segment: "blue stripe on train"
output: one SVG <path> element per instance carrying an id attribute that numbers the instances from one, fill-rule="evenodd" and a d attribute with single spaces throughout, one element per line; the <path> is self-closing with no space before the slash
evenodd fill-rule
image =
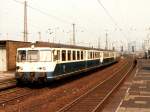
<path id="1" fill-rule="evenodd" d="M 63 75 L 61 74 L 66 74 L 73 73 L 77 71 L 80 71 L 90 68 L 98 67 L 109 64 L 115 61 L 113 58 L 107 58 L 106 60 L 105 58 L 102 64 L 99 59 L 95 60 L 81 61 L 77 62 L 63 63 L 57 64 L 55 68 L 54 73 L 52 75 L 55 77 Z"/>

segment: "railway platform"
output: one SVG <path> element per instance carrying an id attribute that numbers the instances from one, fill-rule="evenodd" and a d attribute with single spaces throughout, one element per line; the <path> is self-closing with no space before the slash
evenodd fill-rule
<path id="1" fill-rule="evenodd" d="M 6 72 L 0 72 L 0 82 L 11 79 L 14 79 L 15 77 L 15 71 L 8 71 Z"/>
<path id="2" fill-rule="evenodd" d="M 138 60 L 138 63 L 136 72 L 133 79 L 132 80 L 131 85 L 127 90 L 125 96 L 122 100 L 117 110 L 115 111 L 118 112 L 150 112 L 150 60 L 147 60 L 142 59 Z"/>

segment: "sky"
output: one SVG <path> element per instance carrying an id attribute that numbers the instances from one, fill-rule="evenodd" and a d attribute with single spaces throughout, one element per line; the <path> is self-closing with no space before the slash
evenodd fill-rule
<path id="1" fill-rule="evenodd" d="M 149 28 L 150 26 L 150 10 L 149 3 L 150 5 L 150 0 L 99 0 L 103 4 L 104 8 L 99 4 L 98 0 L 31 0 L 27 0 L 28 8 L 27 6 L 28 14 L 28 41 L 32 42 L 42 40 L 40 41 L 58 42 L 67 44 L 71 44 L 72 40 L 72 24 L 75 23 L 76 33 L 76 45 L 91 46 L 98 47 L 98 39 L 100 39 L 100 44 L 101 48 L 105 48 L 106 31 L 108 35 L 109 48 L 111 48 L 113 44 L 117 48 L 123 45 L 127 47 L 127 43 L 134 41 L 136 41 L 138 48 L 146 37 L 150 32 Z M 23 40 L 24 6 L 23 4 L 24 0 L 0 0 L 0 40 Z M 41 32 L 41 40 L 40 37 L 38 31 Z"/>

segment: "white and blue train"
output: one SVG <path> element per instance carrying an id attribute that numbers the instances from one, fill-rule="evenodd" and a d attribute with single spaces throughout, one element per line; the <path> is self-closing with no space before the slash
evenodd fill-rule
<path id="1" fill-rule="evenodd" d="M 118 57 L 119 57 L 119 53 L 114 51 L 107 51 L 92 49 L 71 48 L 60 48 L 40 47 L 36 47 L 32 46 L 31 48 L 18 48 L 17 51 L 16 73 L 15 76 L 17 81 L 19 82 L 21 81 L 26 82 L 50 81 L 62 78 L 71 75 L 76 74 L 87 71 L 116 62 Z"/>

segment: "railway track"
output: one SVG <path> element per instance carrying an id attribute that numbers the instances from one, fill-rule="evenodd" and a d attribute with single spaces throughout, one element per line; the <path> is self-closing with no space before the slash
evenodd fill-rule
<path id="1" fill-rule="evenodd" d="M 124 79 L 131 70 L 132 70 L 133 66 L 133 62 L 132 61 L 132 65 L 129 63 L 128 63 L 122 67 L 122 68 L 118 70 L 112 75 L 101 83 L 94 87 L 84 94 L 76 99 L 72 102 L 65 106 L 56 112 L 96 112 L 100 111 L 103 107 L 103 105 L 104 103 L 111 94 L 119 85 Z"/>
<path id="2" fill-rule="evenodd" d="M 32 92 L 31 89 L 23 88 L 14 87 L 16 88 L 9 89 L 6 91 L 0 93 L 0 105 L 5 105 L 11 102 L 11 101 L 18 100 L 19 100 L 23 98 L 32 94 L 33 94 L 33 90 Z"/>
<path id="3" fill-rule="evenodd" d="M 0 91 L 7 90 L 5 89 L 16 87 L 16 80 L 14 79 L 10 79 L 12 80 L 8 80 L 6 81 L 0 82 Z"/>
<path id="4" fill-rule="evenodd" d="M 45 88 L 44 88 L 41 90 L 40 88 L 39 90 L 32 90 L 30 89 L 29 88 L 27 89 L 27 88 L 19 88 L 19 87 L 17 87 L 13 89 L 9 89 L 9 91 L 2 91 L 2 92 L 0 92 L 0 105 L 1 105 L 0 109 L 5 110 L 7 105 L 7 107 L 9 107 L 9 105 L 13 105 L 13 104 L 16 104 L 19 105 L 20 102 L 23 102 L 25 98 L 26 99 L 26 98 L 30 98 L 30 96 L 36 96 L 39 95 L 44 92 L 43 91 L 47 91 L 48 92 L 49 90 L 45 90 Z M 107 92 L 108 90 L 106 91 L 106 89 L 108 85 L 106 84 L 105 85 L 107 85 L 107 86 L 104 87 L 101 87 L 101 88 L 99 86 L 102 86 L 99 84 L 99 85 L 97 85 L 97 87 L 95 87 L 89 90 L 89 91 L 77 99 L 75 101 L 71 103 L 71 105 L 70 104 L 61 109 L 58 112 L 65 112 L 65 111 L 69 111 L 72 108 L 72 106 L 75 106 L 76 104 L 78 104 L 78 102 L 80 102 L 81 101 L 80 98 L 82 99 L 82 97 L 86 98 L 86 94 L 88 95 L 89 99 L 87 99 L 87 102 L 86 105 L 88 105 L 88 106 L 87 106 L 86 109 L 87 107 L 91 107 L 89 105 L 93 105 L 93 104 L 95 105 L 94 103 L 88 103 L 88 100 L 91 102 L 97 102 L 97 104 L 99 104 L 100 100 L 104 99 L 102 98 L 104 93 L 105 94 L 105 92 Z M 47 97 L 47 99 L 49 99 L 49 100 L 41 101 L 41 102 L 38 102 L 35 100 L 36 102 L 33 103 L 33 105 L 26 108 L 22 106 L 22 107 L 18 107 L 17 109 L 16 108 L 14 109 L 17 112 L 20 109 L 24 111 L 31 111 L 33 112 L 37 110 L 40 110 L 40 108 L 42 107 L 42 105 L 49 103 L 49 101 L 52 101 L 52 99 L 55 99 L 55 98 Z M 126 64 L 125 61 L 124 64 L 123 64 L 124 66 L 123 67 L 122 66 L 119 66 L 113 69 L 113 71 L 117 71 L 114 74 L 112 74 L 113 76 L 112 77 L 115 76 L 115 74 L 117 74 L 118 73 L 119 74 L 120 72 L 119 71 L 124 71 L 125 72 L 129 68 L 129 64 Z M 100 88 L 100 92 L 102 92 L 101 90 L 103 90 L 103 94 L 101 94 L 101 96 L 99 96 L 99 93 L 98 93 L 99 91 L 97 90 L 97 92 L 98 94 L 95 94 L 95 96 L 98 96 L 95 98 L 96 100 L 94 100 L 91 98 L 92 94 L 94 95 L 94 93 L 91 93 L 91 95 L 88 95 L 88 94 L 90 94 L 90 92 L 92 92 L 94 89 L 96 89 L 96 88 Z M 81 112 L 84 112 L 84 110 L 75 110 L 76 112 L 80 112 L 81 111 Z M 83 109 L 81 108 L 82 107 L 82 104 L 80 105 L 80 107 L 76 107 L 80 109 Z M 105 81 L 103 81 L 103 83 L 106 81 L 107 84 L 107 82 L 109 79 L 111 79 L 111 78 L 108 78 L 107 81 L 106 80 Z M 86 112 L 91 112 L 91 111 L 88 111 L 89 109 L 85 110 Z M 100 100 L 96 101 L 99 97 L 101 97 Z M 110 72 L 110 73 L 113 73 L 113 72 Z M 116 69 L 118 68 L 119 70 Z M 122 75 L 123 73 L 121 73 Z M 59 96 L 61 95 L 59 94 Z M 19 103 L 17 103 L 19 101 Z M 69 108 L 69 110 L 67 108 Z M 105 89 L 102 89 L 105 88 Z M 109 89 L 110 92 L 110 89 Z M 125 68 L 127 68 L 125 69 Z M 40 92 L 40 91 L 42 91 Z M 57 97 L 57 95 L 56 96 Z M 92 108 L 94 108 L 92 107 Z M 72 112 L 72 110 L 71 111 Z M 105 74 L 105 73 L 104 73 Z M 102 84 L 102 83 L 101 83 Z M 110 83 L 109 83 L 110 84 Z M 84 96 L 85 95 L 85 96 Z M 98 97 L 98 98 L 97 97 Z M 49 99 L 50 98 L 50 99 Z M 79 103 L 80 104 L 80 103 Z M 88 104 L 87 103 L 88 103 Z M 70 106 L 69 106 L 70 105 Z M 83 105 L 84 106 L 84 105 Z M 11 109 L 10 109 L 11 110 Z M 93 112 L 94 112 L 94 111 Z"/>

